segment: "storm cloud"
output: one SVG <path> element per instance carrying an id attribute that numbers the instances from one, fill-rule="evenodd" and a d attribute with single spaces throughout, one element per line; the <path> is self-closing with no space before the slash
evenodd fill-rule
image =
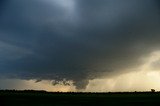
<path id="1" fill-rule="evenodd" d="M 73 80 L 77 88 L 84 88 L 87 84 L 89 80 L 113 73 L 119 73 L 126 69 L 133 68 L 141 64 L 140 58 L 154 51 L 159 50 L 160 42 L 160 8 L 159 1 L 155 0 L 100 0 L 102 1 L 94 0 L 34 0 L 30 1 L 22 0 L 6 0 L 6 2 L 0 2 L 1 7 L 0 14 L 0 70 L 1 76 L 25 79 L 57 80 L 61 80 L 65 79 L 69 80 Z"/>

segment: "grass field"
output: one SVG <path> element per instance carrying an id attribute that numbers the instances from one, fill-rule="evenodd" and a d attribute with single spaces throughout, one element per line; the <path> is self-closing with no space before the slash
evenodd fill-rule
<path id="1" fill-rule="evenodd" d="M 158 92 L 131 92 L 113 93 L 55 93 L 40 91 L 0 91 L 0 106 L 138 106 L 154 106 L 158 104 L 160 104 L 160 93 Z"/>

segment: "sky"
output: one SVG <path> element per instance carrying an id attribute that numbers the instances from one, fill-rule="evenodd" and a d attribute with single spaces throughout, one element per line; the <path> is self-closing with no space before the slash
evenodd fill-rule
<path id="1" fill-rule="evenodd" d="M 160 4 L 159 0 L 82 0 L 0 0 L 0 89 L 29 89 L 53 91 L 85 91 L 89 92 L 122 91 L 144 91 L 152 89 L 160 90 Z"/>

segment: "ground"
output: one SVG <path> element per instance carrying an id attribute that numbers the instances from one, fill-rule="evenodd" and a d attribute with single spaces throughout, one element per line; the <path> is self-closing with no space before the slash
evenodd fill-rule
<path id="1" fill-rule="evenodd" d="M 64 93 L 56 92 L 56 93 L 41 91 L 6 91 L 2 90 L 4 91 L 0 91 L 0 106 L 116 106 L 114 105 L 119 106 L 151 106 L 155 105 L 160 104 L 160 93 L 158 92 L 129 92 L 109 93 L 71 93 L 73 92 L 68 93 Z"/>

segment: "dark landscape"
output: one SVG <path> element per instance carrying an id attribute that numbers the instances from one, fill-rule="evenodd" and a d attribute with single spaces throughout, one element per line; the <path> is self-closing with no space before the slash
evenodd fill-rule
<path id="1" fill-rule="evenodd" d="M 24 91 L 6 90 L 1 90 L 0 93 L 0 106 L 94 106 L 92 105 L 101 106 L 116 106 L 141 106 L 151 106 L 155 105 L 160 104 L 160 92 L 118 92 L 112 93 L 114 92 L 102 93 L 84 93 L 78 92 L 80 93 L 70 92 L 65 93 L 59 92 L 55 92 L 37 91 L 29 90 Z"/>

